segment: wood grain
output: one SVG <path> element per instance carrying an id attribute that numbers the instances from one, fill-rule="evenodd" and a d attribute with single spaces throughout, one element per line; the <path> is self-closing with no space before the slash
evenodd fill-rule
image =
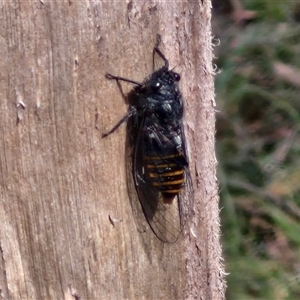
<path id="1" fill-rule="evenodd" d="M 0 122 L 1 126 L 0 151 L 0 299 L 224 299 L 223 269 L 219 236 L 218 193 L 216 178 L 216 161 L 214 151 L 214 97 L 210 19 L 210 1 L 144 1 L 5 1 L 1 3 L 0 76 Z M 182 77 L 181 88 L 186 103 L 186 126 L 195 192 L 194 215 L 182 239 L 174 245 L 161 244 L 147 226 L 137 229 L 127 192 L 125 162 L 125 126 L 104 140 L 100 135 L 112 127 L 126 112 L 126 106 L 116 86 L 103 77 L 108 72 L 140 81 L 152 71 L 152 49 L 158 32 L 162 35 L 162 49 L 171 64 Z M 131 88 L 125 84 L 123 88 L 125 93 Z"/>

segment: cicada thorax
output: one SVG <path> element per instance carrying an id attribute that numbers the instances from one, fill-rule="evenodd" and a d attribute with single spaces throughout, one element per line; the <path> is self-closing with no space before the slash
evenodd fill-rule
<path id="1" fill-rule="evenodd" d="M 163 155 L 159 156 L 155 155 L 147 155 L 145 164 L 146 170 L 145 174 L 148 181 L 150 181 L 152 186 L 158 190 L 162 194 L 163 202 L 170 204 L 174 201 L 173 200 L 180 192 L 184 188 L 185 174 L 184 166 L 182 163 L 182 158 L 178 152 L 173 154 Z"/>

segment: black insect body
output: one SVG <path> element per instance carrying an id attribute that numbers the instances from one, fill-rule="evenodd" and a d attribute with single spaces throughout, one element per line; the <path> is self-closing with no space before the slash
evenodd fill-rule
<path id="1" fill-rule="evenodd" d="M 128 128 L 129 142 L 132 147 L 132 171 L 135 187 L 146 218 L 151 228 L 158 238 L 165 242 L 174 242 L 178 239 L 189 214 L 192 198 L 192 188 L 188 166 L 188 162 L 182 118 L 183 114 L 183 103 L 178 84 L 181 76 L 169 69 L 168 61 L 160 51 L 157 44 L 153 51 L 153 56 L 157 53 L 164 61 L 165 65 L 151 74 L 141 83 L 124 78 L 106 74 L 107 79 L 119 81 L 125 81 L 136 85 L 128 95 L 129 110 L 125 117 L 109 132 L 103 135 L 104 138 L 116 130 L 123 122 L 128 121 Z"/>

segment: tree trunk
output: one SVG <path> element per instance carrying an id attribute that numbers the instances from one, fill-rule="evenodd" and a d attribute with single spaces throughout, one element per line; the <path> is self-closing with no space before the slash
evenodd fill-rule
<path id="1" fill-rule="evenodd" d="M 210 17 L 210 1 L 63 1 L 4 1 L 1 5 L 1 35 L 0 46 L 1 56 L 0 105 L 2 136 L 0 140 L 0 189 L 0 299 L 215 299 L 223 299 L 225 286 L 219 237 L 218 197 L 214 148 L 214 98 Z M 182 78 L 180 86 L 185 102 L 186 133 L 189 147 L 190 167 L 194 185 L 194 212 L 182 237 L 176 244 L 165 244 L 159 241 L 147 226 L 142 229 L 137 227 L 127 194 L 125 163 L 125 126 L 121 126 L 114 134 L 103 140 L 100 135 L 112 127 L 125 113 L 127 108 L 116 85 L 103 77 L 106 72 L 140 81 L 152 71 L 152 51 L 158 32 L 162 37 L 161 49 Z M 126 84 L 121 85 L 126 94 L 132 87 Z"/>

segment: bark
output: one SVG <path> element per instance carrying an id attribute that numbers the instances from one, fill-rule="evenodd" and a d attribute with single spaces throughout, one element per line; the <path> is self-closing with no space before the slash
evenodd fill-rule
<path id="1" fill-rule="evenodd" d="M 1 7 L 0 114 L 1 129 L 0 148 L 0 299 L 183 299 L 223 299 L 225 286 L 219 235 L 219 217 L 214 144 L 214 98 L 210 17 L 210 1 L 46 1 L 15 1 L 2 1 Z M 158 32 L 162 35 L 162 50 L 181 77 L 181 90 L 185 100 L 186 114 L 186 127 L 195 193 L 194 213 L 181 239 L 174 245 L 160 243 L 147 226 L 142 230 L 136 226 L 126 187 L 125 154 L 125 125 L 105 140 L 100 135 L 117 122 L 126 112 L 126 106 L 116 85 L 104 78 L 106 72 L 140 81 L 152 71 L 152 49 Z M 131 86 L 124 84 L 124 92 L 128 92 Z"/>

